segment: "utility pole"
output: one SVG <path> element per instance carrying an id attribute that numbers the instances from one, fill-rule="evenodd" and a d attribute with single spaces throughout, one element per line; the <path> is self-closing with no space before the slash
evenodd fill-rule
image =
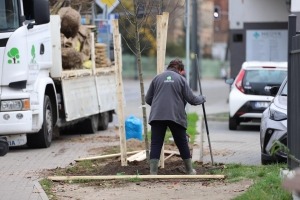
<path id="1" fill-rule="evenodd" d="M 189 84 L 190 81 L 190 0 L 186 0 L 186 79 Z"/>
<path id="2" fill-rule="evenodd" d="M 191 52 L 192 60 L 192 65 L 190 85 L 191 89 L 193 89 L 195 92 L 197 89 L 197 71 L 198 73 L 197 66 L 198 61 L 196 59 L 201 56 L 199 55 L 198 54 L 199 50 L 198 45 L 198 16 L 197 11 L 198 13 L 198 7 L 197 0 L 192 0 L 192 23 L 191 42 L 191 48 L 192 54 Z M 196 55 L 197 53 L 197 57 Z"/>

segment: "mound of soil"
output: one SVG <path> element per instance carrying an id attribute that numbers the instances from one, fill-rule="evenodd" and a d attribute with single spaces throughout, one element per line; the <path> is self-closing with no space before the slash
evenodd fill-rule
<path id="1" fill-rule="evenodd" d="M 100 175 L 115 175 L 119 174 L 130 175 L 149 175 L 150 167 L 149 169 L 149 164 L 146 159 L 143 161 L 138 161 L 128 162 L 128 166 L 121 166 L 121 162 L 119 161 L 113 161 L 108 163 L 104 166 L 101 168 Z M 158 173 L 158 175 L 181 175 L 186 174 L 185 172 L 185 168 L 183 162 L 181 158 L 177 156 L 173 156 L 165 162 L 165 167 L 163 168 L 159 168 Z M 195 163 L 194 166 L 197 172 L 197 174 L 202 174 L 206 173 L 209 169 L 211 167 L 207 166 L 204 166 L 199 163 Z"/>

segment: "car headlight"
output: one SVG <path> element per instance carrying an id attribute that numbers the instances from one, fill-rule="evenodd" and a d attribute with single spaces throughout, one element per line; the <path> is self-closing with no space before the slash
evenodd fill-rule
<path id="1" fill-rule="evenodd" d="M 1 101 L 1 112 L 6 111 L 12 111 L 29 110 L 30 108 L 30 103 L 29 99 L 25 99 L 21 100 L 13 100 Z"/>
<path id="2" fill-rule="evenodd" d="M 284 113 L 274 110 L 270 109 L 270 119 L 276 121 L 280 121 L 285 120 L 287 119 L 287 115 Z"/>

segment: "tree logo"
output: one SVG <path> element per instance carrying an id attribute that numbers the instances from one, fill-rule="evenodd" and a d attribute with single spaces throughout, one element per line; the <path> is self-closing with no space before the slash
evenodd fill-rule
<path id="1" fill-rule="evenodd" d="M 31 58 L 31 63 L 34 64 L 36 63 L 35 58 L 36 54 L 35 51 L 35 47 L 36 46 L 32 45 L 31 52 L 32 60 Z"/>
<path id="2" fill-rule="evenodd" d="M 19 59 L 20 58 L 19 51 L 17 48 L 11 48 L 9 52 L 7 54 L 10 59 L 8 59 L 8 64 L 16 64 L 20 62 Z"/>
<path id="3" fill-rule="evenodd" d="M 171 76 L 167 76 L 165 81 L 163 82 L 174 82 L 174 79 L 173 81 Z"/>

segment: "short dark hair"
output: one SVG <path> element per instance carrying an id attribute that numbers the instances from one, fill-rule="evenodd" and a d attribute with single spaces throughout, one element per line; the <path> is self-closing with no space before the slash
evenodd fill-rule
<path id="1" fill-rule="evenodd" d="M 170 62 L 167 68 L 168 69 L 176 69 L 181 71 L 184 70 L 184 65 L 181 59 L 177 58 L 175 59 L 174 59 L 171 61 Z"/>

